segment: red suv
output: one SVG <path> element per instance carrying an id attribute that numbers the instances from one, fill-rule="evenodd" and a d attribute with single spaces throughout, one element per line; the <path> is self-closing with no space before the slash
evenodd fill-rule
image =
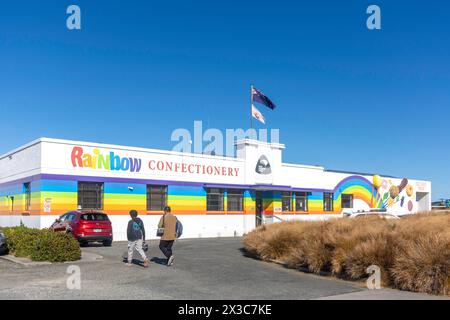
<path id="1" fill-rule="evenodd" d="M 112 226 L 108 217 L 105 213 L 93 211 L 70 211 L 60 217 L 51 225 L 50 229 L 59 232 L 66 232 L 72 234 L 80 243 L 81 246 L 86 245 L 90 242 L 101 242 L 106 246 L 111 246 L 113 239 Z"/>

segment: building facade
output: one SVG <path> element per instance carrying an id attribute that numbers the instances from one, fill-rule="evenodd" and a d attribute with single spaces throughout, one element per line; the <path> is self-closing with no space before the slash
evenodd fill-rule
<path id="1" fill-rule="evenodd" d="M 157 225 L 164 206 L 169 205 L 184 225 L 184 237 L 194 238 L 199 237 L 239 236 L 250 231 L 263 221 L 271 221 L 299 219 L 312 220 L 341 216 L 343 210 L 367 210 L 371 208 L 385 208 L 400 215 L 431 210 L 431 183 L 426 181 L 326 170 L 322 167 L 282 163 L 282 155 L 285 145 L 245 139 L 236 143 L 236 157 L 224 157 L 74 141 L 41 138 L 0 157 L 0 226 L 10 226 L 22 223 L 32 227 L 42 228 L 49 227 L 56 218 L 66 212 L 76 210 L 101 210 L 108 214 L 113 224 L 114 240 L 126 240 L 126 229 L 129 209 L 137 209 L 144 222 L 149 237 L 155 237 Z"/>

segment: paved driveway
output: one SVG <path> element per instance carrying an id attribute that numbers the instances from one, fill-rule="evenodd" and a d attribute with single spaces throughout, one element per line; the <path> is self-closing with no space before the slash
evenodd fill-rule
<path id="1" fill-rule="evenodd" d="M 66 285 L 68 264 L 57 264 L 42 266 L 25 267 L 0 259 L 0 299 L 202 299 L 281 299 L 352 298 L 388 297 L 399 298 L 429 298 L 424 295 L 404 294 L 395 290 L 387 290 L 374 295 L 357 283 L 348 282 L 306 274 L 293 270 L 286 269 L 278 265 L 262 262 L 243 256 L 240 250 L 242 246 L 241 239 L 236 238 L 181 240 L 174 245 L 175 264 L 172 268 L 153 262 L 148 270 L 138 266 L 128 267 L 121 261 L 127 244 L 123 242 L 114 243 L 111 248 L 97 247 L 82 248 L 85 251 L 99 254 L 104 257 L 102 261 L 77 263 L 81 270 L 81 290 L 69 290 Z M 156 242 L 151 242 L 149 257 L 162 258 Z"/>

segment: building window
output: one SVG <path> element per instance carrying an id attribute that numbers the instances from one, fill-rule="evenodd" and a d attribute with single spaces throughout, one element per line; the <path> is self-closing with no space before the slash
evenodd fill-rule
<path id="1" fill-rule="evenodd" d="M 147 185 L 147 210 L 150 211 L 163 211 L 165 206 L 166 206 L 167 200 L 167 186 L 155 185 Z"/>
<path id="2" fill-rule="evenodd" d="M 353 195 L 351 194 L 342 194 L 341 197 L 341 208 L 353 208 Z"/>
<path id="3" fill-rule="evenodd" d="M 86 209 L 103 210 L 103 196 L 104 184 L 96 182 L 78 182 L 78 207 L 81 209 Z"/>
<path id="4" fill-rule="evenodd" d="M 292 211 L 292 192 L 282 192 L 282 211 L 284 212 L 288 212 Z"/>
<path id="5" fill-rule="evenodd" d="M 243 190 L 235 189 L 230 189 L 228 190 L 227 191 L 227 210 L 230 211 L 243 211 Z"/>
<path id="6" fill-rule="evenodd" d="M 296 195 L 296 211 L 299 212 L 307 212 L 308 210 L 308 193 L 306 192 L 297 192 Z"/>
<path id="7" fill-rule="evenodd" d="M 224 190 L 219 188 L 207 188 L 207 211 L 224 211 Z"/>
<path id="8" fill-rule="evenodd" d="M 30 211 L 31 203 L 31 184 L 29 183 L 24 183 L 23 188 L 24 188 L 25 202 L 25 211 Z"/>
<path id="9" fill-rule="evenodd" d="M 10 212 L 14 212 L 14 196 L 9 196 L 10 201 L 11 205 L 10 208 Z"/>
<path id="10" fill-rule="evenodd" d="M 333 211 L 333 193 L 324 193 L 323 198 L 324 196 L 323 203 L 323 207 L 324 211 L 329 212 L 329 211 Z"/>

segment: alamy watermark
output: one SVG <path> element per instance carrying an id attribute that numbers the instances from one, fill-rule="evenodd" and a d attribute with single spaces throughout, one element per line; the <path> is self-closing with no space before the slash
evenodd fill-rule
<path id="1" fill-rule="evenodd" d="M 377 290 L 381 289 L 381 270 L 379 266 L 375 265 L 371 265 L 366 269 L 366 273 L 370 275 L 366 281 L 366 285 L 369 290 Z"/>
<path id="2" fill-rule="evenodd" d="M 75 265 L 69 265 L 66 272 L 69 276 L 66 281 L 66 283 L 67 289 L 72 290 L 81 290 L 81 270 L 79 266 Z"/>
<path id="3" fill-rule="evenodd" d="M 202 121 L 194 121 L 193 134 L 189 129 L 183 128 L 179 128 L 174 130 L 171 135 L 171 142 L 178 142 L 172 149 L 172 151 L 213 155 L 234 157 L 235 153 L 235 143 L 240 140 L 247 139 L 257 140 L 262 142 L 279 143 L 280 129 L 257 129 L 251 128 L 246 130 L 241 128 L 231 129 L 226 129 L 224 134 L 220 129 L 214 128 L 209 128 L 204 130 Z"/>
<path id="4" fill-rule="evenodd" d="M 66 27 L 70 30 L 81 30 L 81 8 L 77 5 L 73 4 L 68 6 L 66 10 L 66 14 L 70 14 L 69 15 L 66 20 Z M 381 8 L 377 5 L 372 4 L 368 6 L 365 13 L 371 15 L 367 18 L 366 25 L 369 30 L 381 30 Z"/>
<path id="5" fill-rule="evenodd" d="M 67 7 L 66 13 L 70 15 L 66 18 L 66 27 L 70 30 L 81 30 L 81 10 L 79 6 L 77 5 L 71 5 Z"/>
<path id="6" fill-rule="evenodd" d="M 381 10 L 379 6 L 377 5 L 371 5 L 367 8 L 366 13 L 370 15 L 366 21 L 366 25 L 369 30 L 381 30 Z"/>

